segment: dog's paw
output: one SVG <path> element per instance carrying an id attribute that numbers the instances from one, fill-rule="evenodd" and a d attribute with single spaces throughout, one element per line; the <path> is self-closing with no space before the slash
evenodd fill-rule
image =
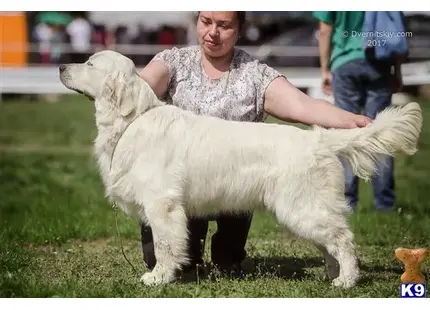
<path id="1" fill-rule="evenodd" d="M 344 289 L 350 288 L 354 286 L 355 286 L 356 281 L 355 281 L 351 279 L 346 279 L 342 277 L 338 277 L 332 280 L 332 286 L 342 288 L 346 288 Z"/>
<path id="2" fill-rule="evenodd" d="M 147 272 L 141 277 L 140 282 L 141 282 L 148 286 L 153 286 L 165 284 L 172 282 L 174 279 L 171 277 L 166 276 L 162 274 L 154 272 Z"/>
<path id="3" fill-rule="evenodd" d="M 163 282 L 161 277 L 157 277 L 157 275 L 152 272 L 148 272 L 144 274 L 143 274 L 140 280 L 140 282 L 144 283 L 146 285 L 150 286 L 162 284 L 162 282 Z"/>

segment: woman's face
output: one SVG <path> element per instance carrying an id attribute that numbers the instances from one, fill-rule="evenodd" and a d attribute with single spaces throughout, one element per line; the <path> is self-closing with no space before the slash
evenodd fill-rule
<path id="1" fill-rule="evenodd" d="M 239 35 L 239 26 L 236 11 L 209 11 L 207 12 L 200 12 L 197 21 L 197 32 L 199 44 L 203 47 L 205 53 L 212 57 L 221 57 L 226 55 L 232 50 L 238 39 Z"/>

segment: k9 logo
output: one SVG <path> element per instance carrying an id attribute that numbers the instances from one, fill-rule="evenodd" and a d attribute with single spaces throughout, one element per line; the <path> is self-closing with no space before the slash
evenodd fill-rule
<path id="1" fill-rule="evenodd" d="M 425 298 L 426 296 L 426 284 L 424 283 L 416 283 L 418 284 L 410 283 L 402 283 L 400 286 L 400 297 L 405 298 Z"/>

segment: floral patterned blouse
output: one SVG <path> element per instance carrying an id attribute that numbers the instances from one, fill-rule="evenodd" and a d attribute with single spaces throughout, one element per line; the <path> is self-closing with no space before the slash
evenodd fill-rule
<path id="1" fill-rule="evenodd" d="M 228 120 L 241 121 L 262 122 L 267 116 L 263 108 L 265 91 L 268 85 L 276 78 L 282 75 L 274 69 L 258 61 L 242 50 L 235 49 L 233 59 L 229 70 L 219 79 L 209 78 L 204 71 L 201 61 L 201 51 L 199 46 L 167 49 L 157 54 L 153 60 L 162 61 L 169 69 L 169 87 L 165 98 L 161 98 L 168 103 L 190 111 L 196 114 L 213 116 Z"/>

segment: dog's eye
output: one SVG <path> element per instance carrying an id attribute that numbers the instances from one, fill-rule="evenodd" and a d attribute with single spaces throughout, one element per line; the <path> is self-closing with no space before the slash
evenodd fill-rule
<path id="1" fill-rule="evenodd" d="M 88 67 L 89 66 L 93 66 L 94 65 L 90 62 L 87 62 Z"/>

